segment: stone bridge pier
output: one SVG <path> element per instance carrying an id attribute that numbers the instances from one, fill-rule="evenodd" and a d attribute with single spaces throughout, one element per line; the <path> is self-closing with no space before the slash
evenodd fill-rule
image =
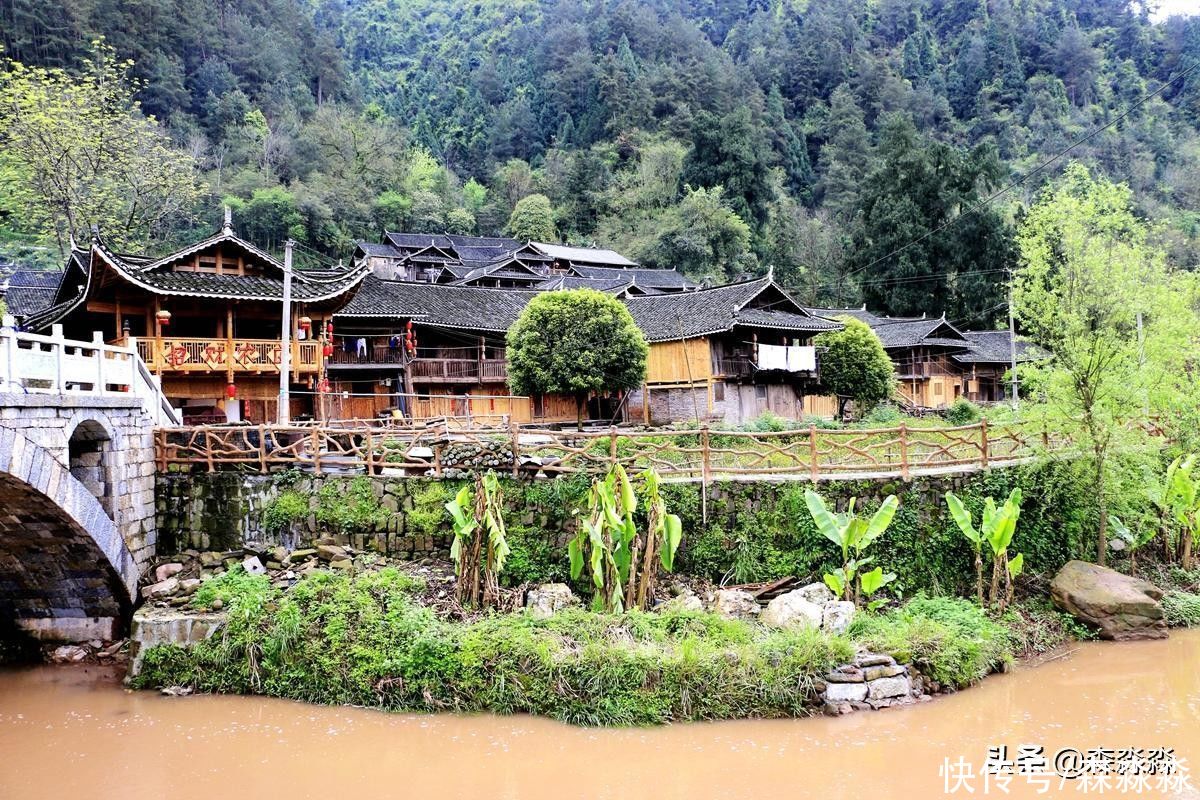
<path id="1" fill-rule="evenodd" d="M 136 598 L 138 578 L 156 550 L 152 424 L 139 397 L 0 393 L 0 625 L 14 627 L 44 641 L 78 641 L 115 638 L 121 634 Z"/>

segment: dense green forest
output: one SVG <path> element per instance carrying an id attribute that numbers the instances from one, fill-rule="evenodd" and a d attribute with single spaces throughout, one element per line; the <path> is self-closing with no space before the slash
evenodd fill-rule
<path id="1" fill-rule="evenodd" d="M 770 269 L 809 302 L 868 304 L 897 314 L 942 313 L 968 324 L 986 324 L 1002 312 L 1005 274 L 1015 263 L 1014 224 L 1040 189 L 1073 158 L 1131 187 L 1139 213 L 1158 223 L 1156 234 L 1176 265 L 1200 265 L 1200 16 L 1153 22 L 1141 6 L 1122 0 L 504 0 L 0 0 L 0 34 L 9 68 L 0 83 L 0 235 L 9 256 L 57 255 L 70 226 L 78 236 L 94 221 L 126 246 L 159 249 L 217 225 L 222 202 L 233 206 L 240 231 L 274 248 L 289 236 L 328 258 L 346 258 L 357 238 L 375 239 L 382 228 L 490 234 L 555 231 L 561 241 L 614 247 L 645 263 L 721 280 Z M 122 180 L 99 174 L 105 194 L 49 202 L 35 162 L 23 152 L 39 131 L 83 128 L 71 107 L 24 121 L 40 97 L 73 96 L 69 80 L 85 80 L 113 106 L 126 59 L 132 96 L 161 127 L 159 140 L 129 113 L 141 143 L 111 157 L 121 173 L 168 175 L 129 202 Z M 943 230 L 941 226 L 1104 124 L 1109 126 L 1002 197 Z M 151 149 L 162 171 L 131 168 Z"/>

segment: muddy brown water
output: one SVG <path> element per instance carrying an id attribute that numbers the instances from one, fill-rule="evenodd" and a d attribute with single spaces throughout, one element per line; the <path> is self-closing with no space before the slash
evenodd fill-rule
<path id="1" fill-rule="evenodd" d="M 500 800 L 591 798 L 675 800 L 754 797 L 883 798 L 979 797 L 985 794 L 977 780 L 973 795 L 960 786 L 950 793 L 940 771 L 948 757 L 981 768 L 990 746 L 1036 744 L 1051 752 L 1061 748 L 1172 747 L 1179 757 L 1200 764 L 1200 631 L 1190 631 L 1161 642 L 1080 645 L 1069 656 L 988 679 L 982 686 L 918 706 L 837 718 L 684 724 L 654 729 L 614 730 L 581 729 L 531 717 L 388 714 L 364 709 L 314 706 L 282 700 L 227 696 L 170 697 L 122 690 L 110 674 L 91 667 L 42 667 L 0 672 L 0 799 L 92 798 L 208 800 L 215 798 L 494 798 Z M 1114 790 L 1108 796 L 1200 797 L 1196 791 Z M 1077 782 L 1061 787 L 1055 781 L 1043 797 L 1086 796 Z M 1007 796 L 1038 797 L 1035 786 L 1013 783 Z M 1006 796 L 993 786 L 988 795 Z"/>

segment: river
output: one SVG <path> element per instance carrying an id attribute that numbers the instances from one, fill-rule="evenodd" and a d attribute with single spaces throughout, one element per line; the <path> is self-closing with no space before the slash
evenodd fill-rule
<path id="1" fill-rule="evenodd" d="M 72 666 L 0 671 L 0 799 L 11 800 L 90 798 L 209 800 L 216 798 L 478 798 L 522 800 L 592 798 L 674 800 L 712 798 L 886 798 L 977 797 L 986 793 L 978 775 L 990 746 L 1042 745 L 1051 754 L 1061 748 L 1171 748 L 1189 767 L 1200 759 L 1200 631 L 1189 631 L 1162 642 L 1082 644 L 1067 656 L 989 679 L 977 688 L 917 706 L 836 718 L 686 724 L 654 729 L 585 730 L 531 717 L 388 714 L 364 709 L 314 706 L 281 700 L 226 696 L 165 697 L 155 693 L 125 691 L 103 669 Z M 1079 780 L 1060 787 L 1056 779 L 1042 797 L 1085 796 Z M 1159 790 L 1153 784 L 1138 796 L 1200 797 L 1196 791 Z M 1037 786 L 1015 779 L 1008 796 L 1037 797 Z M 941 769 L 960 758 L 969 766 L 955 769 L 950 793 Z M 993 784 L 987 794 L 1005 795 Z"/>

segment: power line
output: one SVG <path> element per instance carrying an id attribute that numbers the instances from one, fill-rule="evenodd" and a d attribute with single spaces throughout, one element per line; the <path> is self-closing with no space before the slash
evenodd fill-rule
<path id="1" fill-rule="evenodd" d="M 1061 159 L 1080 146 L 1126 118 L 1141 106 L 1164 91 L 1168 86 L 1185 77 L 1200 67 L 1199 62 L 1164 82 L 1160 87 L 1144 96 L 1135 103 L 1107 123 L 1095 129 L 1040 164 L 1023 176 L 1011 182 L 1006 186 L 925 234 L 895 250 L 863 266 L 841 276 L 840 281 L 866 270 L 907 250 L 949 227 L 965 217 L 981 209 L 1016 188 Z M 837 284 L 830 284 L 819 288 L 837 288 Z"/>

